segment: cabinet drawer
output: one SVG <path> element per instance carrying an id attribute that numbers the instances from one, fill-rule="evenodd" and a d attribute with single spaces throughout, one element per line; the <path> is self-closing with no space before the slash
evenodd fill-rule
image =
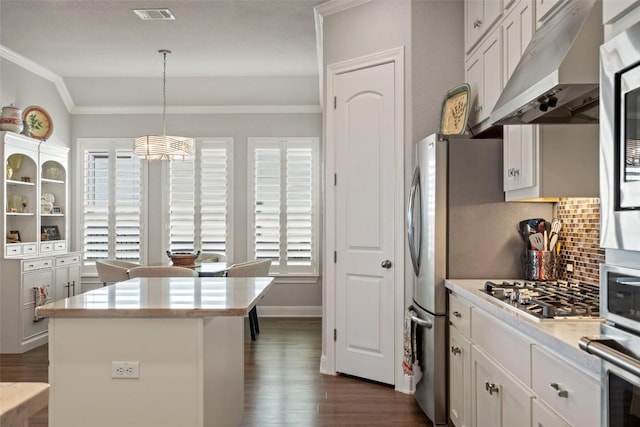
<path id="1" fill-rule="evenodd" d="M 78 255 L 69 255 L 71 256 L 67 256 L 57 257 L 55 260 L 55 266 L 58 267 L 66 266 L 70 265 L 77 264 L 80 262 L 80 256 Z"/>
<path id="2" fill-rule="evenodd" d="M 463 334 L 470 338 L 471 334 L 471 307 L 470 303 L 454 294 L 449 294 L 449 316 L 450 324 L 458 329 Z"/>
<path id="3" fill-rule="evenodd" d="M 472 340 L 481 347 L 492 357 L 508 370 L 516 377 L 527 386 L 531 386 L 531 343 L 523 336 L 513 329 L 505 325 L 479 310 L 474 310 L 471 322 Z"/>
<path id="4" fill-rule="evenodd" d="M 51 242 L 47 242 L 45 243 L 41 243 L 40 246 L 40 251 L 41 253 L 52 252 L 53 250 L 53 243 Z"/>
<path id="5" fill-rule="evenodd" d="M 30 307 L 28 308 L 23 308 L 22 313 L 22 338 L 25 340 L 33 337 L 47 332 L 48 328 L 48 319 L 44 318 L 38 321 L 34 322 L 34 307 Z"/>
<path id="6" fill-rule="evenodd" d="M 46 258 L 44 259 L 36 259 L 23 262 L 23 271 L 31 271 L 48 268 L 52 267 L 52 262 L 51 258 Z"/>
<path id="7" fill-rule="evenodd" d="M 54 251 L 65 251 L 66 249 L 66 241 L 56 241 L 58 242 L 54 242 Z"/>
<path id="8" fill-rule="evenodd" d="M 9 256 L 14 256 L 21 255 L 22 251 L 22 248 L 20 244 L 9 244 L 11 245 L 6 245 L 6 255 Z"/>
<path id="9" fill-rule="evenodd" d="M 35 243 L 30 243 L 28 244 L 24 244 L 22 249 L 23 253 L 23 254 L 32 255 L 37 254 L 37 244 Z"/>
<path id="10" fill-rule="evenodd" d="M 571 424 L 577 426 L 598 426 L 600 417 L 600 386 L 598 382 L 577 369 L 538 346 L 533 346 L 532 353 L 532 388 L 539 398 Z"/>

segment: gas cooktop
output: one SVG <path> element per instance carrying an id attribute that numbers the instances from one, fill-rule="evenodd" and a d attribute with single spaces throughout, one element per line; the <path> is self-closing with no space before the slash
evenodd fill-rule
<path id="1" fill-rule="evenodd" d="M 499 304 L 508 306 L 516 311 L 526 313 L 534 320 L 538 321 L 550 319 L 569 319 L 573 320 L 594 319 L 599 318 L 599 286 L 583 283 L 571 283 L 564 281 L 547 282 L 527 281 L 518 281 L 495 283 L 488 280 L 481 291 L 498 300 Z"/>

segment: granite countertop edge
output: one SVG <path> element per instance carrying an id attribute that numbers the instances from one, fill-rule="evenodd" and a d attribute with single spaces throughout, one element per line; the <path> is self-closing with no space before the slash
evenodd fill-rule
<path id="1" fill-rule="evenodd" d="M 567 331 L 577 328 L 582 332 L 588 332 L 584 335 L 598 335 L 600 322 L 594 320 L 582 321 L 558 320 L 550 322 L 535 322 L 519 316 L 512 310 L 508 310 L 492 302 L 482 295 L 480 291 L 480 286 L 475 286 L 477 281 L 454 279 L 447 279 L 444 286 L 454 293 L 466 299 L 479 308 L 487 312 L 535 342 L 548 348 L 563 358 L 566 362 L 577 366 L 583 371 L 589 374 L 596 380 L 600 381 L 601 360 L 581 350 L 578 345 L 579 336 Z M 567 339 L 567 335 L 573 335 L 571 339 Z M 550 326 L 554 330 L 547 330 Z"/>

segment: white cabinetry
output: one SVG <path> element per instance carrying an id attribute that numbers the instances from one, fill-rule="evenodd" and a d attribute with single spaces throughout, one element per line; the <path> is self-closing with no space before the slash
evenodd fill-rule
<path id="1" fill-rule="evenodd" d="M 598 174 L 598 125 L 581 124 L 577 125 L 563 124 L 561 125 L 534 125 L 518 126 L 512 131 L 513 126 L 505 126 L 504 163 L 504 188 L 506 201 L 542 199 L 556 199 L 560 197 L 599 197 Z"/>
<path id="2" fill-rule="evenodd" d="M 450 359 L 449 374 L 449 416 L 453 424 L 458 427 L 466 427 L 471 425 L 471 356 L 470 325 L 471 307 L 465 300 L 450 295 L 450 317 L 449 340 Z"/>
<path id="3" fill-rule="evenodd" d="M 75 253 L 55 257 L 53 270 L 55 289 L 55 300 L 67 298 L 81 293 L 80 257 L 80 253 Z"/>
<path id="4" fill-rule="evenodd" d="M 466 52 L 469 53 L 484 34 L 488 32 L 497 21 L 503 13 L 503 0 L 467 0 L 465 3 L 465 40 Z"/>
<path id="5" fill-rule="evenodd" d="M 471 375 L 472 388 L 474 396 L 472 410 L 472 417 L 475 427 L 531 427 L 531 403 L 534 396 L 530 390 L 521 384 L 505 370 L 497 364 L 481 350 L 479 346 L 473 345 L 471 356 L 472 362 Z"/>
<path id="6" fill-rule="evenodd" d="M 484 40 L 478 49 L 466 60 L 466 79 L 469 84 L 471 89 L 469 115 L 469 124 L 472 128 L 488 118 L 502 90 L 502 28 L 498 27 Z"/>
<path id="7" fill-rule="evenodd" d="M 453 293 L 449 293 L 450 344 L 449 352 L 450 379 L 450 420 L 454 426 L 492 427 L 499 426 L 563 427 L 568 426 L 595 427 L 599 425 L 600 400 L 600 385 L 596 379 L 577 368 L 572 363 L 557 356 L 547 347 L 508 325 L 483 309 L 477 307 L 470 301 Z"/>
<path id="8" fill-rule="evenodd" d="M 5 236 L 4 257 L 29 257 L 67 252 L 68 208 L 68 148 L 53 145 L 10 132 L 2 132 L 2 155 L 4 167 L 1 190 L 4 207 L 1 234 Z M 48 205 L 44 199 L 55 200 Z"/>
<path id="9" fill-rule="evenodd" d="M 600 415 L 599 407 L 600 391 L 599 383 L 565 363 L 550 352 L 539 346 L 533 346 L 532 353 L 532 387 L 534 391 L 547 405 L 564 418 L 572 425 L 579 426 L 597 425 Z"/>
<path id="10" fill-rule="evenodd" d="M 610 24 L 624 16 L 628 12 L 634 8 L 638 7 L 640 4 L 640 0 L 608 0 L 603 2 L 603 24 L 605 25 Z"/>

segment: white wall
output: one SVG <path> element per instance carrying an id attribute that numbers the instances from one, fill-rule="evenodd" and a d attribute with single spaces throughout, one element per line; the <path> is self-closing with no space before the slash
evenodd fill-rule
<path id="1" fill-rule="evenodd" d="M 71 146 L 71 118 L 53 83 L 7 60 L 0 58 L 0 106 L 5 106 L 11 104 L 22 109 L 34 105 L 44 108 L 49 114 L 53 123 L 53 135 L 46 141 L 53 144 L 67 146 Z"/>

